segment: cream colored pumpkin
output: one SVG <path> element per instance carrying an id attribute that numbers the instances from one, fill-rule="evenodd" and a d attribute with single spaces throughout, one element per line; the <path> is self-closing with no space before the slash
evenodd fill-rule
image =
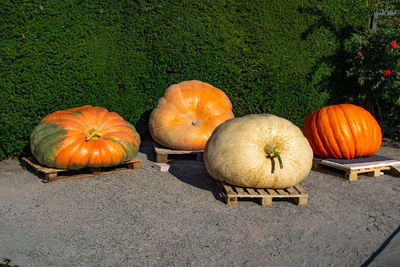
<path id="1" fill-rule="evenodd" d="M 217 127 L 206 144 L 204 155 L 205 165 L 210 175 L 216 179 L 237 186 L 260 188 L 286 188 L 296 185 L 308 175 L 311 169 L 313 156 L 313 152 L 309 143 L 299 128 L 289 121 L 271 114 L 255 114 L 229 120 L 223 123 Z M 265 148 L 272 145 L 279 152 L 282 163 L 282 168 L 281 168 L 278 157 L 270 151 L 266 152 Z"/>

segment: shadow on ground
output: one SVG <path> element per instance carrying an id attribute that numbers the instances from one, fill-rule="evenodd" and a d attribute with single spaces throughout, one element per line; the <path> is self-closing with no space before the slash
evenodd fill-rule
<path id="1" fill-rule="evenodd" d="M 179 155 L 174 159 L 169 161 L 168 163 L 170 167 L 168 172 L 181 181 L 187 184 L 191 185 L 200 189 L 205 190 L 212 192 L 216 200 L 224 202 L 224 197 L 219 188 L 216 181 L 209 175 L 205 167 L 204 162 L 200 161 L 189 160 L 184 157 L 179 157 Z M 142 143 L 139 151 L 144 154 L 145 154 L 148 160 L 156 163 L 156 160 L 153 148 L 153 141 L 150 137 L 146 137 L 142 139 Z"/>
<path id="2" fill-rule="evenodd" d="M 216 200 L 224 202 L 224 197 L 219 188 L 216 181 L 209 175 L 205 167 L 204 162 L 184 160 L 177 160 L 169 162 L 170 166 L 169 172 L 178 179 L 183 182 L 198 188 L 212 192 Z"/>

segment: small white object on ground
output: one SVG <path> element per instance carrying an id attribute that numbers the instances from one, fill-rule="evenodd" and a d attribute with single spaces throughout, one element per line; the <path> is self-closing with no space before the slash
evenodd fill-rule
<path id="1" fill-rule="evenodd" d="M 169 164 L 165 163 L 154 163 L 155 166 L 153 166 L 159 170 L 159 171 L 163 172 L 167 172 L 169 170 L 170 166 Z"/>

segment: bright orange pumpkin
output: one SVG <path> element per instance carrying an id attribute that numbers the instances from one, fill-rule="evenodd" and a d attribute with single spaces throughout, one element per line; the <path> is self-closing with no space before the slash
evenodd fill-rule
<path id="1" fill-rule="evenodd" d="M 223 91 L 207 83 L 195 80 L 182 82 L 169 86 L 165 92 L 164 96 L 160 98 L 156 107 L 151 113 L 149 121 L 149 127 L 152 138 L 160 144 L 166 147 L 179 150 L 202 150 L 215 128 L 223 122 L 234 117 L 232 110 L 232 105 L 229 99 Z"/>
<path id="2" fill-rule="evenodd" d="M 382 136 L 381 129 L 375 118 L 366 110 L 362 107 L 351 104 L 338 104 L 324 107 L 309 114 L 306 119 L 303 126 L 303 133 L 308 140 L 313 150 L 314 154 L 320 157 L 326 158 L 349 159 L 366 156 L 370 156 L 376 153 L 380 148 L 382 140 Z"/>
<path id="3" fill-rule="evenodd" d="M 133 125 L 126 121 L 118 114 L 101 107 L 94 107 L 86 105 L 81 107 L 57 111 L 44 117 L 31 133 L 30 142 L 31 151 L 37 161 L 46 166 L 64 169 L 79 169 L 87 167 L 101 167 L 114 166 L 132 159 L 137 155 L 140 144 L 140 138 Z"/>

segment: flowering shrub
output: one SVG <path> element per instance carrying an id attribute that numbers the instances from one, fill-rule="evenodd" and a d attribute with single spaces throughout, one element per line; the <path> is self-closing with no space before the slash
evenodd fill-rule
<path id="1" fill-rule="evenodd" d="M 400 117 L 399 113 L 400 105 L 400 48 L 397 46 L 400 41 L 400 34 L 399 17 L 387 17 L 378 20 L 378 26 L 376 30 L 369 29 L 363 32 L 354 33 L 345 43 L 345 49 L 349 56 L 348 62 L 350 67 L 347 71 L 347 76 L 355 78 L 361 88 L 358 101 L 363 101 L 369 111 L 372 111 L 382 125 L 386 122 L 395 126 L 400 124 Z"/>

